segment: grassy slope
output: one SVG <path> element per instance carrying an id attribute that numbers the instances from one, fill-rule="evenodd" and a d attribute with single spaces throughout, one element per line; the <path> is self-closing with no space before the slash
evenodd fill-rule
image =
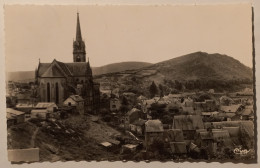
<path id="1" fill-rule="evenodd" d="M 75 116 L 62 121 L 48 121 L 43 124 L 39 124 L 40 122 L 36 121 L 32 123 L 28 123 L 28 122 L 14 126 L 7 132 L 10 132 L 8 139 L 8 148 L 27 148 L 31 147 L 31 138 L 35 129 L 36 129 L 38 126 L 39 130 L 36 135 L 35 142 L 35 147 L 40 147 L 40 161 L 55 161 L 62 160 L 60 161 L 74 160 L 78 161 L 83 160 L 105 160 L 109 159 L 118 160 L 119 155 L 110 152 L 103 148 L 99 143 L 110 139 L 114 139 L 112 134 L 118 134 L 118 132 L 104 123 L 100 121 L 99 123 L 95 123 L 88 118 L 83 117 L 79 116 Z"/>
<path id="2" fill-rule="evenodd" d="M 238 79 L 242 79 L 247 78 L 252 79 L 252 70 L 233 58 L 225 55 L 215 54 L 209 54 L 201 52 L 193 53 L 179 57 L 150 66 L 149 69 L 155 69 L 162 74 L 167 78 L 171 78 L 179 80 L 189 80 L 202 79 L 200 80 L 208 79 L 221 80 Z"/>

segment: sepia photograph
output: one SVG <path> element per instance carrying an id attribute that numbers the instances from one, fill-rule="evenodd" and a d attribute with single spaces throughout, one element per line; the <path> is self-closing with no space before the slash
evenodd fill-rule
<path id="1" fill-rule="evenodd" d="M 208 5 L 28 5 L 4 5 L 5 63 L 5 81 L 7 148 L 8 161 L 12 164 L 22 164 L 38 162 L 96 161 L 175 162 L 224 162 L 249 164 L 257 163 L 257 143 L 255 79 L 254 28 L 254 9 L 250 3 L 242 4 Z"/>

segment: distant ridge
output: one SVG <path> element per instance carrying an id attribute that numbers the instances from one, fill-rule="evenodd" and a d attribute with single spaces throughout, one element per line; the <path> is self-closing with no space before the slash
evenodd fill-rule
<path id="1" fill-rule="evenodd" d="M 114 63 L 99 67 L 92 67 L 93 74 L 96 75 L 104 74 L 108 73 L 119 72 L 129 70 L 139 69 L 145 67 L 152 65 L 151 63 L 141 62 L 121 62 L 119 63 Z"/>
<path id="2" fill-rule="evenodd" d="M 98 67 L 92 67 L 93 75 L 99 75 L 106 76 L 115 74 L 120 73 L 120 74 L 129 73 L 134 76 L 138 78 L 146 78 L 146 80 L 155 81 L 161 82 L 166 79 L 173 80 L 185 81 L 194 80 L 218 80 L 222 81 L 237 80 L 253 80 L 253 70 L 232 57 L 225 55 L 217 54 L 209 54 L 205 52 L 195 52 L 192 53 L 164 61 L 154 64 L 143 62 L 125 62 L 109 64 L 104 66 Z M 26 80 L 30 81 L 34 79 L 34 71 L 23 71 L 19 72 L 11 72 L 7 73 L 7 79 L 15 81 L 22 81 Z"/>
<path id="3" fill-rule="evenodd" d="M 232 57 L 225 55 L 217 54 L 209 54 L 205 52 L 195 52 L 165 61 L 158 63 L 152 65 L 146 68 L 147 69 L 156 70 L 162 75 L 166 78 L 169 78 L 177 80 L 223 80 L 244 79 L 248 79 L 253 80 L 253 70 Z"/>

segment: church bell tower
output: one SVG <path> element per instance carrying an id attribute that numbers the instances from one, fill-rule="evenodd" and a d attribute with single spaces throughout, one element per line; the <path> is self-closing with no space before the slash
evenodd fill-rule
<path id="1" fill-rule="evenodd" d="M 82 39 L 81 32 L 79 16 L 79 13 L 77 13 L 77 20 L 76 35 L 76 39 L 73 43 L 73 62 L 86 62 L 86 58 L 85 43 Z"/>

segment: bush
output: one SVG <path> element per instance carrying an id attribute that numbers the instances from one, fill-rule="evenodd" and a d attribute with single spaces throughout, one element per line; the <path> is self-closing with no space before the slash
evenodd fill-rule
<path id="1" fill-rule="evenodd" d="M 164 115 L 162 119 L 162 123 L 165 124 L 172 124 L 173 120 L 173 118 L 168 115 Z"/>
<path id="2" fill-rule="evenodd" d="M 105 122 L 110 122 L 111 120 L 111 116 L 108 114 L 104 116 L 103 119 Z"/>

